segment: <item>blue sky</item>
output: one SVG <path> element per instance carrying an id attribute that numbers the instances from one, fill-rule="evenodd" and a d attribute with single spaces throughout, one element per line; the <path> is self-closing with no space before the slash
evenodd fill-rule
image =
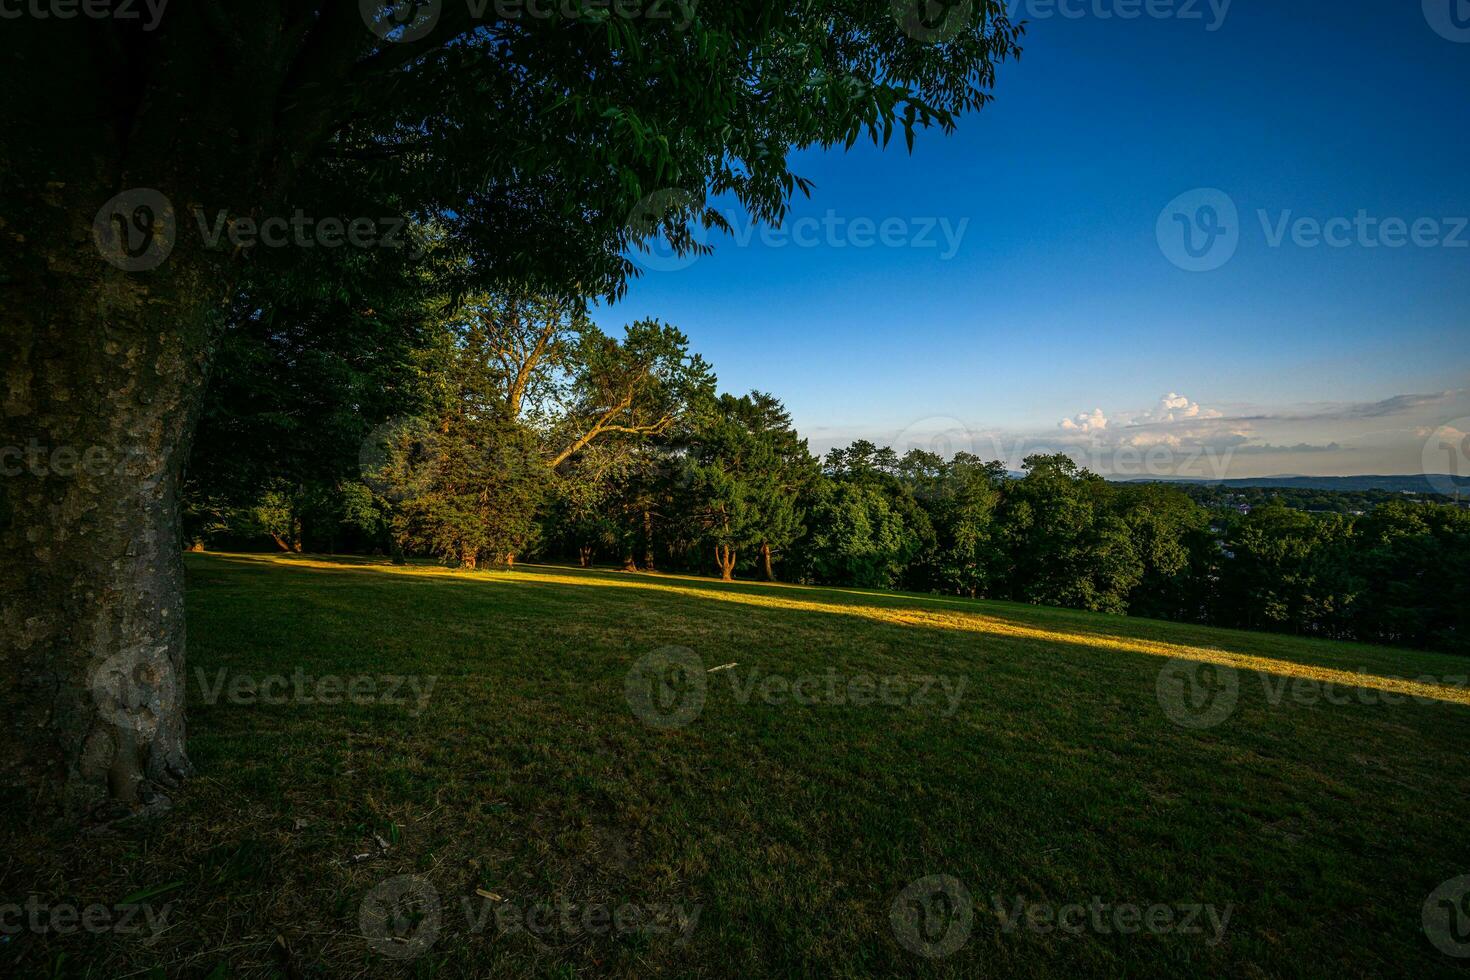
<path id="1" fill-rule="evenodd" d="M 1204 463 L 1233 475 L 1421 471 L 1427 443 L 1470 426 L 1470 141 L 1470 29 L 1457 34 L 1448 3 L 1470 18 L 1470 0 L 1322 3 L 1251 0 L 1156 0 L 1171 17 L 1117 18 L 1129 0 L 1067 0 L 1068 17 L 1041 0 L 1019 5 L 1029 23 L 1023 58 L 1002 67 L 993 103 L 950 135 L 922 134 L 911 156 L 901 146 L 799 154 L 792 169 L 816 183 L 811 199 L 796 201 L 784 242 L 733 217 L 745 239 L 714 236 L 715 253 L 680 269 L 650 268 L 620 303 L 595 313 L 607 329 L 647 315 L 673 322 L 713 362 L 725 391 L 769 390 L 783 399 L 817 452 L 855 438 L 1008 456 L 1049 448 L 1078 449 L 1095 468 L 1135 476 L 1117 449 L 1167 447 L 1177 455 L 1148 464 L 1184 472 Z M 1203 230 L 1201 203 L 1236 209 L 1233 231 L 1202 259 L 1209 271 L 1189 271 L 1174 264 L 1186 224 Z M 1335 244 L 1313 244 L 1313 225 L 1333 220 Z M 1441 467 L 1470 471 L 1470 440 Z"/>

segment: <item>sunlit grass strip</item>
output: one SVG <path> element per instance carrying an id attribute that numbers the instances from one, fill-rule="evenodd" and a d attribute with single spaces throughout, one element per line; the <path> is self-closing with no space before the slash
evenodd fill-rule
<path id="1" fill-rule="evenodd" d="M 693 579 L 670 577 L 652 578 L 629 576 L 624 579 L 550 571 L 539 565 L 535 573 L 507 572 L 472 573 L 476 580 L 538 582 L 578 586 L 635 589 L 777 610 L 845 615 L 885 624 L 922 627 L 1061 644 L 1212 664 L 1246 671 L 1313 680 L 1325 684 L 1399 694 L 1415 698 L 1470 705 L 1470 688 L 1440 683 L 1303 664 L 1292 661 L 1209 648 L 1085 632 L 1071 632 L 1034 627 L 978 613 L 943 613 L 914 608 L 895 608 L 814 601 L 776 594 L 775 588 L 768 594 L 690 585 Z M 328 560 L 300 556 L 243 556 L 296 567 L 331 568 L 355 567 L 396 574 L 448 576 L 464 581 L 467 574 L 438 566 L 373 564 L 365 566 L 348 566 Z M 807 591 L 784 586 L 781 591 Z"/>

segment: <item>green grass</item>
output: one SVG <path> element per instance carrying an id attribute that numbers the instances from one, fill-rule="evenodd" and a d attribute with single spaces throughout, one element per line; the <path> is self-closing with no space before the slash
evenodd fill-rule
<path id="1" fill-rule="evenodd" d="M 31 842 L 5 858 L 0 897 L 112 903 L 146 888 L 174 886 L 150 901 L 174 903 L 166 930 L 154 937 L 14 935 L 0 950 L 0 971 L 83 973 L 114 978 L 159 965 L 167 975 L 444 976 L 1053 975 L 1436 975 L 1469 963 L 1440 954 L 1425 935 L 1420 912 L 1432 889 L 1470 868 L 1463 812 L 1470 790 L 1465 659 L 992 602 L 535 567 L 467 574 L 346 559 L 189 555 L 190 751 L 200 773 L 165 824 L 129 835 Z M 1016 902 L 1207 906 L 1231 916 L 1219 942 L 1203 914 L 1204 934 L 1006 931 L 995 896 L 1008 913 Z M 200 680 L 290 674 L 438 679 L 424 704 L 207 703 Z M 896 896 L 913 880 L 943 874 L 962 881 L 975 901 L 970 937 L 953 955 L 931 960 L 905 949 L 889 919 Z M 412 873 L 435 889 L 441 904 L 438 940 L 413 960 L 383 957 L 359 930 L 360 904 L 380 881 Z M 669 645 L 690 648 L 708 672 L 702 712 L 680 728 L 649 726 L 630 709 L 625 678 L 642 656 Z M 634 930 L 588 934 L 558 921 L 535 934 L 467 922 L 470 910 L 556 905 L 699 909 L 686 938 Z M 1165 711 L 1158 684 L 1173 655 L 1241 666 L 1235 710 L 1212 728 L 1180 725 Z M 937 676 L 962 693 L 953 709 L 936 687 L 922 703 L 825 703 L 827 677 Z M 817 677 L 815 705 L 736 696 L 768 674 Z M 1385 677 L 1424 678 L 1415 698 L 1384 699 Z M 1367 685 L 1332 687 L 1336 702 L 1310 696 L 1329 678 Z"/>

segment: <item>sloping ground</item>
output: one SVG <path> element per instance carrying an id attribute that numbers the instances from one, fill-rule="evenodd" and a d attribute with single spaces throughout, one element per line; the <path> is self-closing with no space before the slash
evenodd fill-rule
<path id="1" fill-rule="evenodd" d="M 169 975 L 705 975 L 1041 974 L 1436 975 L 1470 964 L 1470 890 L 1470 840 L 1460 821 L 1470 790 L 1470 660 L 989 602 L 548 568 L 468 574 L 347 559 L 190 555 L 190 729 L 198 777 L 167 824 L 136 836 L 75 839 L 52 861 L 55 842 L 29 840 L 5 859 L 0 900 L 48 909 L 96 904 L 113 913 L 113 928 L 60 935 L 22 928 L 0 946 L 0 970 L 42 975 L 64 954 L 63 973 L 123 976 L 158 964 Z M 115 927 L 128 904 L 138 930 Z"/>

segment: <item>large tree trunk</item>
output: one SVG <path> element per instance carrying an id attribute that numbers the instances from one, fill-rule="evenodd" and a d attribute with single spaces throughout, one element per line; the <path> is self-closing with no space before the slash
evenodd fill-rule
<path id="1" fill-rule="evenodd" d="M 736 552 L 732 547 L 717 545 L 715 551 L 717 562 L 723 581 L 733 581 L 733 573 L 736 562 Z"/>
<path id="2" fill-rule="evenodd" d="M 4 506 L 0 506 L 0 623 L 7 652 L 0 678 L 0 713 L 5 735 L 0 757 L 7 794 L 19 790 L 36 814 L 98 819 L 167 806 L 169 794 L 191 770 L 185 750 L 185 638 L 182 548 L 177 499 L 192 430 L 200 407 L 219 304 L 230 287 L 206 262 L 177 255 L 161 269 L 127 272 L 105 264 L 91 240 L 90 223 L 56 210 L 57 226 L 8 266 L 13 278 L 0 292 L 0 363 L 4 372 L 2 445 L 26 447 L 23 471 L 4 481 Z"/>
<path id="3" fill-rule="evenodd" d="M 642 512 L 642 520 L 644 555 L 644 571 L 649 572 L 655 571 L 655 567 L 653 543 L 653 528 L 652 515 L 648 509 L 644 508 Z"/>
<path id="4" fill-rule="evenodd" d="M 591 568 L 593 553 L 593 548 L 589 546 L 581 546 L 579 549 L 579 559 L 580 567 L 585 568 Z"/>
<path id="5" fill-rule="evenodd" d="M 7 467 L 10 446 L 28 451 L 22 473 L 0 478 L 0 730 L 0 800 L 23 803 L 28 818 L 45 819 L 53 809 L 76 817 L 161 804 L 190 768 L 184 749 L 184 635 L 183 570 L 176 501 L 223 303 L 235 289 L 233 249 L 207 247 L 193 221 L 194 210 L 243 216 L 284 205 L 297 169 L 346 117 L 346 72 L 369 45 L 354 4 L 327 4 L 308 35 L 288 28 L 279 16 L 224 15 L 218 5 L 181 4 L 154 35 L 89 18 L 24 18 L 6 21 L 7 57 L 1 60 L 0 181 L 6 200 L 0 227 L 0 467 Z"/>
<path id="6" fill-rule="evenodd" d="M 776 581 L 773 569 L 771 548 L 769 544 L 763 542 L 761 546 L 761 551 L 763 574 L 764 580 L 768 582 L 772 582 Z"/>

